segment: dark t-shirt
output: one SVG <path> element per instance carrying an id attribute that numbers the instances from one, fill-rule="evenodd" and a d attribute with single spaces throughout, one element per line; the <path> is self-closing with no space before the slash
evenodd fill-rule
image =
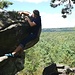
<path id="1" fill-rule="evenodd" d="M 30 33 L 32 33 L 36 35 L 38 34 L 39 28 L 41 28 L 41 17 L 40 16 L 36 18 L 32 18 L 32 20 L 31 21 L 36 23 L 36 25 L 31 27 L 30 29 Z"/>

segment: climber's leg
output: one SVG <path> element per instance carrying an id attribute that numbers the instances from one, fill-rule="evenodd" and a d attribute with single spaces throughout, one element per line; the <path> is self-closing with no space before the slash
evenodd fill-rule
<path id="1" fill-rule="evenodd" d="M 30 35 L 29 35 L 21 41 L 20 45 L 11 53 L 14 55 L 18 52 L 24 50 L 25 45 L 32 40 L 36 38 L 36 35 L 35 35 L 31 33 Z"/>
<path id="2" fill-rule="evenodd" d="M 22 46 L 20 44 L 12 53 L 12 55 L 14 55 L 18 52 L 23 50 Z"/>
<path id="3" fill-rule="evenodd" d="M 37 36 L 33 34 L 31 34 L 24 39 L 22 41 L 18 47 L 11 53 L 5 54 L 4 56 L 0 57 L 0 62 L 1 62 L 9 57 L 14 57 L 14 55 L 20 51 L 24 50 L 25 45 L 29 42 L 35 39 Z"/>
<path id="4" fill-rule="evenodd" d="M 26 44 L 31 41 L 35 39 L 36 37 L 37 36 L 31 33 L 30 35 L 29 35 L 21 41 L 20 45 L 11 53 L 5 54 L 6 56 L 10 57 L 14 57 L 14 55 L 20 51 L 23 51 Z"/>

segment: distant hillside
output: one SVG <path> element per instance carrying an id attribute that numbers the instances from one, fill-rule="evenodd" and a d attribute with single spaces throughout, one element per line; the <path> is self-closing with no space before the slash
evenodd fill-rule
<path id="1" fill-rule="evenodd" d="M 71 31 L 75 31 L 75 27 L 72 27 L 68 28 L 44 28 L 43 27 L 42 32 L 58 32 Z"/>

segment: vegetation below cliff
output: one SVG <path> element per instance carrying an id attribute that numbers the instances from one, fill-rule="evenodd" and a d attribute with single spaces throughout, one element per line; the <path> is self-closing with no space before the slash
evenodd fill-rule
<path id="1" fill-rule="evenodd" d="M 71 67 L 75 67 L 75 31 L 70 31 L 72 32 L 42 32 L 41 35 L 40 40 L 35 46 L 31 48 L 26 50 L 25 66 L 24 70 L 22 72 L 21 71 L 19 75 L 42 75 L 42 72 L 44 68 L 45 67 L 49 65 L 53 62 L 61 64 L 68 65 Z"/>

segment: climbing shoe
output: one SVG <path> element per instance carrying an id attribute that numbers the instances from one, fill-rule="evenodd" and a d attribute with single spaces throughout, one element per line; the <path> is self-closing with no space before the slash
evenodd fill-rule
<path id="1" fill-rule="evenodd" d="M 5 56 L 12 57 L 13 57 L 15 56 L 11 53 L 7 53 L 9 54 L 5 54 Z"/>

